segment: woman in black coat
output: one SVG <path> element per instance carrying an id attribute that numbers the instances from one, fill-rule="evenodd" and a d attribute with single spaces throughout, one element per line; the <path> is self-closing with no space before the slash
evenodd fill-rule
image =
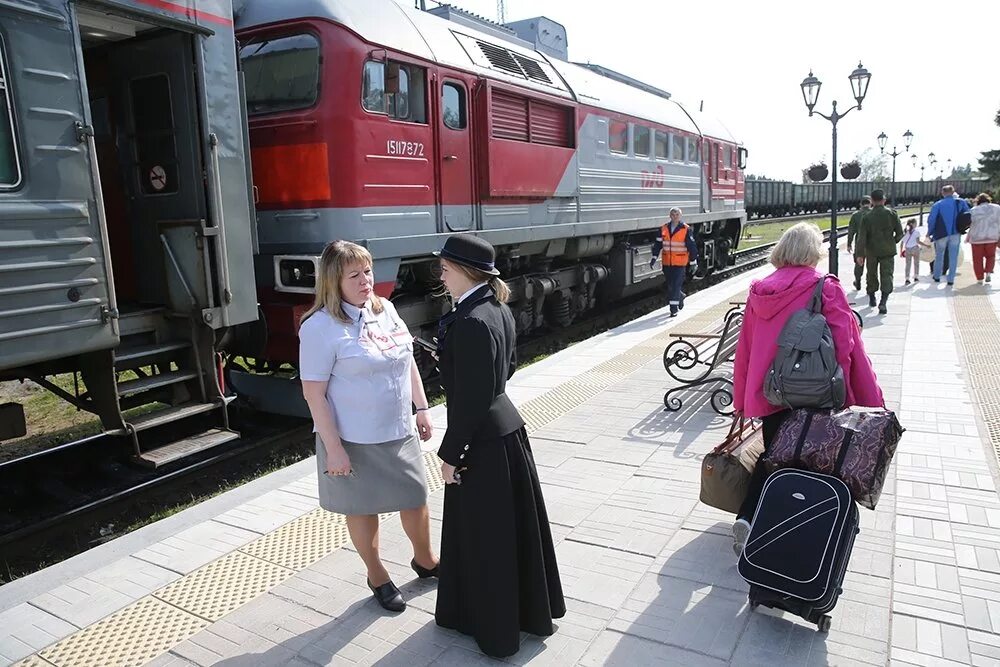
<path id="1" fill-rule="evenodd" d="M 484 653 L 498 658 L 518 652 L 521 631 L 544 636 L 554 633 L 552 621 L 566 613 L 545 506 L 524 422 L 505 393 L 505 383 L 514 372 L 516 331 L 513 316 L 505 304 L 510 292 L 494 267 L 495 251 L 489 243 L 472 235 L 451 236 L 440 253 L 443 282 L 455 300 L 455 307 L 439 324 L 439 370 L 447 399 L 448 427 L 438 454 L 443 461 L 442 474 L 446 483 L 436 614 L 436 624 L 473 636 Z"/>

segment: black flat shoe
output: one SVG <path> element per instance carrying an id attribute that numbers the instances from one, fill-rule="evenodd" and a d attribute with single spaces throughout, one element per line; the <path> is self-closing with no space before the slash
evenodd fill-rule
<path id="1" fill-rule="evenodd" d="M 438 576 L 438 565 L 431 569 L 428 569 L 421 566 L 413 559 L 411 561 L 411 567 L 421 579 L 436 577 Z"/>
<path id="2" fill-rule="evenodd" d="M 394 612 L 401 612 L 405 610 L 406 604 L 398 588 L 390 581 L 376 588 L 366 579 L 368 586 L 372 591 L 375 598 L 384 609 Z"/>

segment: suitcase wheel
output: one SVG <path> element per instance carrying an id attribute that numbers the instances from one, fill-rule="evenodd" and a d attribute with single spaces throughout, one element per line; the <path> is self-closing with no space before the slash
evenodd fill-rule
<path id="1" fill-rule="evenodd" d="M 817 624 L 818 631 L 822 633 L 826 633 L 830 630 L 832 623 L 832 618 L 828 615 L 823 615 L 818 619 Z"/>

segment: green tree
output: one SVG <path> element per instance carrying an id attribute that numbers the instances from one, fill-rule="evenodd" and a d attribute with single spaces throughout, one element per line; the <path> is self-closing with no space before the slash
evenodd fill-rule
<path id="1" fill-rule="evenodd" d="M 980 161 L 980 169 L 985 175 L 989 177 L 992 183 L 1000 185 L 1000 149 L 996 150 L 982 151 Z M 1000 126 L 1000 110 L 998 110 L 994 120 L 997 125 Z"/>
<path id="2" fill-rule="evenodd" d="M 861 176 L 856 180 L 873 182 L 878 181 L 890 181 L 890 168 L 888 163 L 888 159 L 883 153 L 875 152 L 874 148 L 869 148 L 857 154 L 855 158 L 861 167 Z"/>

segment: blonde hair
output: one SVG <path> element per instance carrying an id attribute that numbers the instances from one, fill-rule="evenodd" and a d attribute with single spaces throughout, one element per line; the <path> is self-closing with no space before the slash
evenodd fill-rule
<path id="1" fill-rule="evenodd" d="M 989 194 L 984 192 L 979 194 L 976 199 L 976 203 L 977 205 L 989 203 L 992 203 L 992 198 Z"/>
<path id="2" fill-rule="evenodd" d="M 815 267 L 823 256 L 823 237 L 818 227 L 813 223 L 801 222 L 785 231 L 773 249 L 770 256 L 770 263 L 777 268 L 788 266 L 806 266 Z"/>
<path id="3" fill-rule="evenodd" d="M 471 267 L 444 259 L 441 261 L 448 261 L 450 266 L 454 268 L 475 283 L 486 282 L 494 293 L 498 301 L 502 303 L 507 303 L 511 295 L 510 287 L 498 276 L 492 275 Z"/>
<path id="4" fill-rule="evenodd" d="M 367 249 L 357 244 L 346 241 L 333 241 L 325 247 L 319 260 L 316 274 L 315 297 L 313 305 L 300 319 L 300 323 L 318 311 L 325 309 L 334 317 L 346 323 L 352 322 L 343 309 L 343 298 L 341 293 L 340 284 L 348 268 L 357 264 L 361 264 L 368 268 L 373 266 L 373 258 Z M 381 313 L 384 308 L 380 298 L 373 293 L 370 299 L 372 312 Z"/>

